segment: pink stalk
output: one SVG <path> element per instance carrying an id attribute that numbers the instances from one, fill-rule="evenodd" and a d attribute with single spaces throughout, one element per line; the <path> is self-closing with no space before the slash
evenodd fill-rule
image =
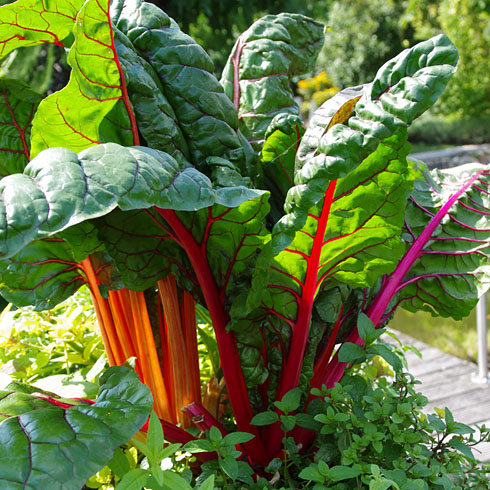
<path id="1" fill-rule="evenodd" d="M 392 273 L 382 289 L 378 294 L 368 310 L 367 315 L 373 322 L 376 328 L 377 327 L 388 305 L 398 290 L 401 282 L 417 258 L 421 255 L 423 247 L 427 244 L 435 230 L 443 218 L 449 211 L 452 206 L 468 188 L 470 188 L 479 177 L 483 171 L 479 171 L 469 179 L 467 183 L 448 200 L 431 220 L 428 225 L 414 242 L 393 273 Z"/>

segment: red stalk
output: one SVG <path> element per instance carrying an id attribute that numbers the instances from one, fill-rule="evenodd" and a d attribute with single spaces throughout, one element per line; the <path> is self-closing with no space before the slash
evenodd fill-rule
<path id="1" fill-rule="evenodd" d="M 320 258 L 329 216 L 337 181 L 333 179 L 325 192 L 323 209 L 320 217 L 318 223 L 317 231 L 314 239 L 311 253 L 307 261 L 307 271 L 302 294 L 298 302 L 298 309 L 297 320 L 293 330 L 288 358 L 287 359 L 286 366 L 282 373 L 277 396 L 278 401 L 289 391 L 298 385 L 301 370 L 309 331 L 314 300 L 319 285 L 318 280 L 318 270 L 320 263 Z"/>
<path id="2" fill-rule="evenodd" d="M 306 276 L 301 297 L 299 298 L 297 320 L 293 330 L 286 366 L 282 372 L 276 399 L 280 400 L 288 391 L 298 386 L 310 325 L 314 299 L 319 285 L 318 272 L 322 248 L 331 207 L 333 201 L 337 180 L 332 180 L 325 192 L 324 202 L 316 233 L 313 242 L 311 253 L 307 260 L 307 269 Z M 271 426 L 266 432 L 270 447 L 270 454 L 274 456 L 279 452 L 281 445 L 282 433 L 278 422 Z"/>
<path id="3" fill-rule="evenodd" d="M 160 214 L 173 229 L 181 245 L 187 253 L 203 293 L 212 321 L 215 332 L 228 394 L 237 425 L 238 430 L 255 435 L 254 439 L 244 445 L 259 464 L 266 465 L 268 461 L 257 427 L 250 424 L 253 414 L 248 397 L 248 392 L 240 365 L 240 360 L 234 333 L 225 331 L 229 318 L 223 307 L 220 297 L 219 291 L 210 268 L 205 249 L 199 246 L 192 234 L 182 223 L 173 210 L 167 210 L 156 207 L 154 209 Z"/>

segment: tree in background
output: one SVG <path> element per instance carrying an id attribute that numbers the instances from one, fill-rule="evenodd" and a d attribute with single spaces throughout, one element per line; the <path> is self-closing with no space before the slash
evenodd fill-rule
<path id="1" fill-rule="evenodd" d="M 406 13 L 406 20 L 414 26 L 417 39 L 421 39 L 444 31 L 457 46 L 460 58 L 457 71 L 434 110 L 443 115 L 452 115 L 456 117 L 490 117 L 490 0 L 442 0 L 437 1 L 417 0 L 410 0 Z"/>
<path id="2" fill-rule="evenodd" d="M 331 0 L 322 0 L 318 1 L 310 0 L 227 0 L 218 2 L 211 0 L 188 0 L 184 2 L 180 0 L 151 0 L 159 7 L 178 22 L 182 30 L 190 35 L 200 44 L 204 47 L 215 63 L 215 73 L 220 74 L 226 62 L 229 53 L 237 36 L 251 25 L 253 21 L 266 14 L 275 14 L 282 12 L 300 13 L 319 20 L 325 19 Z"/>
<path id="3" fill-rule="evenodd" d="M 400 51 L 412 44 L 413 38 L 413 30 L 409 24 L 404 27 L 399 23 L 404 11 L 404 4 L 399 0 L 359 0 L 348 2 L 337 0 L 332 4 L 327 17 L 327 23 L 330 29 L 326 36 L 325 44 L 319 59 L 318 64 L 320 70 L 326 70 L 336 86 L 343 87 L 357 85 L 363 81 L 372 79 L 381 65 Z"/>

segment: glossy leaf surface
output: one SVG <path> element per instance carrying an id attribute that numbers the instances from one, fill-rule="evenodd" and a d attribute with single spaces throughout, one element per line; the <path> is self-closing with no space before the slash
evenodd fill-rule
<path id="1" fill-rule="evenodd" d="M 41 395 L 3 391 L 0 395 L 0 411 L 9 416 L 0 423 L 0 481 L 3 487 L 14 490 L 26 488 L 43 490 L 48 489 L 79 490 L 87 479 L 101 469 L 112 457 L 114 450 L 120 445 L 128 441 L 145 422 L 150 412 L 153 401 L 149 388 L 140 383 L 136 373 L 124 367 L 112 367 L 100 378 L 101 386 L 97 402 L 93 405 L 70 404 L 68 400 L 53 399 L 49 402 L 41 400 L 46 395 Z"/>
<path id="2" fill-rule="evenodd" d="M 260 162 L 264 176 L 264 185 L 271 193 L 271 215 L 275 223 L 284 213 L 283 206 L 288 191 L 294 184 L 295 156 L 300 143 L 301 139 L 305 132 L 299 117 L 286 114 L 281 114 L 274 118 L 266 133 L 266 139 L 261 151 Z"/>
<path id="3" fill-rule="evenodd" d="M 286 201 L 286 209 L 288 213 L 277 225 L 274 230 L 273 245 L 276 252 L 288 245 L 294 237 L 295 230 L 300 229 L 306 221 L 309 209 L 323 198 L 325 189 L 324 182 L 345 176 L 360 164 L 363 159 L 378 146 L 380 142 L 391 136 L 400 128 L 406 127 L 438 98 L 454 71 L 458 56 L 456 49 L 446 36 L 440 35 L 404 51 L 393 60 L 381 67 L 372 85 L 365 86 L 363 97 L 355 104 L 354 115 L 348 119 L 347 124 L 336 124 L 319 139 L 318 155 L 310 159 L 295 173 L 295 186 L 289 191 Z M 386 80 L 391 81 L 392 85 L 386 85 Z"/>
<path id="4" fill-rule="evenodd" d="M 0 181 L 0 191 L 2 195 L 0 231 L 1 245 L 1 255 L 6 258 L 15 254 L 33 240 L 49 236 L 86 220 L 106 215 L 117 207 L 126 210 L 146 208 L 157 205 L 163 208 L 183 210 L 194 210 L 218 203 L 233 207 L 262 193 L 244 188 L 214 189 L 209 179 L 194 168 L 181 166 L 170 156 L 162 152 L 141 147 L 127 148 L 110 143 L 85 150 L 78 155 L 66 149 L 56 148 L 45 150 L 29 163 L 23 174 L 10 175 Z"/>
<path id="5" fill-rule="evenodd" d="M 298 114 L 299 110 L 294 100 L 294 95 L 289 83 L 292 77 L 311 71 L 324 41 L 324 25 L 298 14 L 281 13 L 277 15 L 268 15 L 258 20 L 239 37 L 224 69 L 221 81 L 229 98 L 233 101 L 239 115 L 240 127 L 251 143 L 260 148 L 263 142 L 267 128 L 274 117 L 279 113 Z"/>
<path id="6" fill-rule="evenodd" d="M 202 47 L 179 29 L 175 22 L 154 5 L 139 0 L 131 3 L 113 2 L 111 9 L 111 17 L 116 25 L 129 39 L 140 56 L 144 58 L 156 72 L 163 87 L 163 94 L 172 107 L 190 150 L 190 161 L 200 169 L 206 168 L 207 157 L 221 157 L 230 161 L 245 175 L 249 174 L 252 155 L 251 150 L 246 141 L 238 132 L 238 120 L 236 110 L 213 73 L 213 63 Z"/>
<path id="7" fill-rule="evenodd" d="M 66 87 L 43 100 L 33 122 L 31 158 L 46 148 L 62 146 L 76 152 L 99 143 L 110 142 L 122 144 L 127 146 L 137 144 L 137 130 L 132 125 L 130 119 L 131 110 L 113 39 L 113 34 L 108 11 L 109 3 L 88 0 L 77 15 L 74 31 L 75 41 L 67 58 L 72 69 L 69 82 Z"/>

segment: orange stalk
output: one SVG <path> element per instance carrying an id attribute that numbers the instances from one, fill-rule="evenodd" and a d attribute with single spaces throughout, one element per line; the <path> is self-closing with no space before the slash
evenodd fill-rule
<path id="1" fill-rule="evenodd" d="M 99 289 L 99 282 L 89 256 L 81 262 L 81 266 L 86 276 L 101 329 L 101 332 L 108 357 L 109 365 L 119 365 L 125 362 L 124 353 L 116 331 L 111 310 L 107 300 L 101 296 Z"/>
<path id="2" fill-rule="evenodd" d="M 121 343 L 124 354 L 126 360 L 132 357 L 138 357 L 130 334 L 130 330 L 128 326 L 128 320 L 122 308 L 119 296 L 116 291 L 109 291 L 109 299 L 108 299 L 117 333 Z M 141 369 L 139 359 L 136 359 L 135 369 L 141 378 Z"/>
<path id="3" fill-rule="evenodd" d="M 144 381 L 151 389 L 154 396 L 155 406 L 155 410 L 160 418 L 174 422 L 176 418 L 171 416 L 169 401 L 162 374 L 154 341 L 153 334 L 150 322 L 143 292 L 128 291 L 134 323 L 134 328 L 136 335 L 140 363 L 142 370 Z"/>
<path id="4" fill-rule="evenodd" d="M 178 421 L 182 419 L 181 409 L 187 404 L 188 397 L 187 395 L 190 391 L 189 380 L 187 376 L 187 357 L 183 332 L 182 328 L 177 288 L 175 280 L 172 275 L 168 275 L 165 279 L 158 281 L 158 289 L 164 312 L 166 331 L 166 342 L 169 348 L 167 350 L 171 373 L 168 373 L 172 379 L 173 392 L 172 397 L 175 409 L 175 415 Z"/>
<path id="5" fill-rule="evenodd" d="M 187 396 L 186 405 L 193 402 L 197 403 L 201 403 L 201 385 L 199 364 L 196 319 L 195 301 L 191 294 L 183 290 L 181 309 L 181 315 L 183 332 L 187 358 L 186 361 L 186 374 L 189 378 L 190 390 Z"/>

